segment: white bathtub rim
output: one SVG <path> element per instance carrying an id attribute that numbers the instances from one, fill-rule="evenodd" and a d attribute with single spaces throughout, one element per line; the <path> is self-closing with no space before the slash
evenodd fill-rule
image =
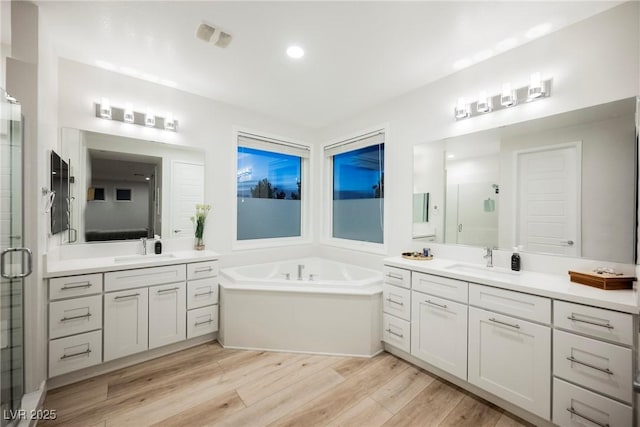
<path id="1" fill-rule="evenodd" d="M 352 286 L 346 285 L 343 287 L 338 286 L 328 287 L 323 287 L 321 282 L 314 286 L 301 286 L 301 284 L 291 285 L 282 282 L 264 283 L 244 283 L 240 284 L 234 283 L 227 277 L 220 275 L 220 279 L 219 286 L 226 291 L 245 291 L 274 293 L 272 292 L 287 293 L 310 294 L 339 295 L 358 296 L 374 296 L 382 293 L 382 280 L 378 283 L 361 286 Z"/>
<path id="2" fill-rule="evenodd" d="M 306 350 L 293 350 L 283 349 L 265 348 L 245 346 L 226 346 L 219 338 L 218 340 L 219 344 L 225 349 L 229 349 L 253 351 L 264 351 L 280 353 L 305 354 L 323 356 L 341 357 L 364 358 L 372 358 L 386 351 L 385 350 L 381 342 L 381 348 L 376 350 L 375 352 L 369 355 L 365 354 L 336 353 L 334 352 L 322 352 Z"/>

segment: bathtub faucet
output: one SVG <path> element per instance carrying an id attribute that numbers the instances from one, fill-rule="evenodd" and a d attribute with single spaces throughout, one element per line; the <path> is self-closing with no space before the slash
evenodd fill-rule
<path id="1" fill-rule="evenodd" d="M 301 280 L 303 279 L 302 274 L 302 272 L 305 266 L 302 264 L 298 264 L 297 269 L 298 273 L 297 276 L 297 280 Z"/>

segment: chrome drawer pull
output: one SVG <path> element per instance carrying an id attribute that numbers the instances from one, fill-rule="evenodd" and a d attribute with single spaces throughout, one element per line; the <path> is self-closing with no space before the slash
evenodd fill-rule
<path id="1" fill-rule="evenodd" d="M 596 370 L 600 371 L 609 375 L 613 375 L 614 373 L 610 370 L 607 368 L 602 368 L 580 361 L 576 359 L 572 356 L 570 356 L 566 358 L 566 359 L 573 363 L 576 363 L 590 368 Z"/>
<path id="2" fill-rule="evenodd" d="M 572 315 L 567 317 L 567 319 L 572 321 L 585 323 L 597 326 L 606 328 L 611 330 L 615 327 L 609 324 L 610 323 L 604 324 L 580 319 L 576 318 Z"/>
<path id="3" fill-rule="evenodd" d="M 92 286 L 92 284 L 88 281 L 82 284 L 72 286 L 68 286 L 66 285 L 61 288 L 59 289 L 63 291 L 65 290 L 69 290 L 83 288 L 88 288 Z"/>
<path id="4" fill-rule="evenodd" d="M 403 278 L 403 276 L 402 275 L 398 275 L 393 273 L 387 273 L 387 277 L 395 279 L 402 280 Z"/>
<path id="5" fill-rule="evenodd" d="M 93 315 L 90 313 L 86 313 L 88 314 L 75 316 L 69 317 L 65 317 L 59 320 L 62 322 L 70 321 L 71 320 L 75 320 L 83 318 L 87 318 L 87 319 Z"/>
<path id="6" fill-rule="evenodd" d="M 435 303 L 429 300 L 425 300 L 425 302 L 434 306 L 440 307 L 441 308 L 446 309 L 449 307 L 445 304 L 443 305 L 436 303 Z"/>
<path id="7" fill-rule="evenodd" d="M 392 335 L 396 336 L 400 338 L 403 338 L 403 334 L 398 334 L 394 332 L 390 329 L 386 329 L 385 331 Z"/>
<path id="8" fill-rule="evenodd" d="M 194 294 L 194 297 L 205 296 L 206 296 L 210 295 L 214 293 L 211 289 L 209 292 L 198 293 Z"/>
<path id="9" fill-rule="evenodd" d="M 609 427 L 611 426 L 607 423 L 608 424 L 601 423 L 591 418 L 581 414 L 573 409 L 573 407 L 565 409 L 572 414 L 577 416 L 578 417 L 588 421 L 601 427 Z"/>
<path id="10" fill-rule="evenodd" d="M 205 272 L 209 272 L 213 270 L 213 268 L 211 267 L 207 267 L 205 268 L 199 268 L 195 269 L 195 273 Z"/>
<path id="11" fill-rule="evenodd" d="M 85 355 L 90 356 L 88 355 L 92 352 L 91 351 L 89 348 L 88 350 L 81 352 L 73 354 L 68 355 L 64 355 L 60 357 L 60 360 L 62 360 L 78 356 Z"/>
<path id="12" fill-rule="evenodd" d="M 520 326 L 517 324 L 512 324 L 500 321 L 494 318 L 489 318 L 489 321 L 503 325 L 517 329 L 520 329 Z"/>
<path id="13" fill-rule="evenodd" d="M 158 289 L 157 294 L 161 294 L 166 293 L 173 292 L 181 288 L 177 287 L 173 287 L 175 288 L 163 289 L 159 290 Z"/>
<path id="14" fill-rule="evenodd" d="M 138 293 L 134 293 L 136 294 L 131 294 L 127 295 L 119 296 L 114 297 L 114 300 L 120 300 L 122 299 L 135 297 L 137 298 L 140 294 Z"/>
<path id="15" fill-rule="evenodd" d="M 200 325 L 212 323 L 214 320 L 210 318 L 210 319 L 206 321 L 196 322 L 194 326 L 198 326 Z"/>
<path id="16" fill-rule="evenodd" d="M 387 298 L 386 301 L 388 301 L 388 302 L 402 306 L 405 304 L 403 302 L 399 302 L 394 300 L 390 298 Z"/>

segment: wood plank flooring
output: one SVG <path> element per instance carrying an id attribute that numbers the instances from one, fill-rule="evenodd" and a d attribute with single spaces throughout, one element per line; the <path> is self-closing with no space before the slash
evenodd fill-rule
<path id="1" fill-rule="evenodd" d="M 216 341 L 49 391 L 43 407 L 57 410 L 57 419 L 39 423 L 45 426 L 53 425 L 101 427 L 120 426 L 346 426 L 430 426 L 517 427 L 531 425 L 495 406 L 388 353 L 384 353 L 370 359 L 223 349 Z"/>

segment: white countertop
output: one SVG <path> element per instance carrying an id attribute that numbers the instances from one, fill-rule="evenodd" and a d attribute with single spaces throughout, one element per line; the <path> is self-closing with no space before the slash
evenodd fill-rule
<path id="1" fill-rule="evenodd" d="M 130 255 L 90 258 L 78 258 L 46 262 L 45 278 L 101 272 L 124 270 L 139 268 L 196 262 L 218 259 L 220 254 L 210 251 L 203 251 L 188 250 L 184 251 L 167 252 L 159 255 L 151 254 L 143 256 Z"/>
<path id="2" fill-rule="evenodd" d="M 479 264 L 473 264 L 444 259 L 436 259 L 425 261 L 408 260 L 399 256 L 384 259 L 384 264 L 405 269 L 457 279 L 469 282 L 481 284 L 578 303 L 634 314 L 640 313 L 637 289 L 623 290 L 604 290 L 571 282 L 568 275 L 557 275 L 525 271 L 515 272 L 499 267 L 487 268 Z M 447 268 L 453 265 L 463 266 L 463 269 Z M 470 266 L 469 271 L 463 271 L 464 266 Z"/>

